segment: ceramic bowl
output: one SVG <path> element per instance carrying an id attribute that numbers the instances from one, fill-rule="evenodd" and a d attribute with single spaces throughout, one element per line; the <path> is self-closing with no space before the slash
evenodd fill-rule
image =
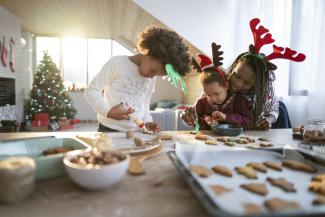
<path id="1" fill-rule="evenodd" d="M 72 151 L 67 153 L 63 160 L 66 172 L 73 182 L 78 185 L 84 188 L 92 190 L 97 190 L 104 189 L 110 187 L 119 182 L 126 173 L 129 165 L 130 159 L 129 155 L 125 154 L 125 159 L 114 163 L 102 165 L 98 167 L 94 167 L 90 168 L 71 162 L 71 159 L 76 157 L 76 156 L 85 154 L 87 151 L 78 150 L 76 151 Z"/>
<path id="2" fill-rule="evenodd" d="M 217 135 L 222 136 L 237 136 L 241 134 L 243 130 L 244 129 L 240 126 L 233 124 L 214 124 L 216 125 L 212 125 L 211 128 Z"/>

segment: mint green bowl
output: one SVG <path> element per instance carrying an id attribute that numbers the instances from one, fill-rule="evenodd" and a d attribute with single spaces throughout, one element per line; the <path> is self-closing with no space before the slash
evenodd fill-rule
<path id="1" fill-rule="evenodd" d="M 88 145 L 77 140 L 70 138 L 61 138 L 47 137 L 45 138 L 40 138 L 26 139 L 7 141 L 0 141 L 0 160 L 10 157 L 23 156 L 31 157 L 35 160 L 36 166 L 36 171 L 35 175 L 36 180 L 41 180 L 46 179 L 53 178 L 64 175 L 65 173 L 63 162 L 63 158 L 64 154 L 54 154 L 45 156 L 41 153 L 47 149 L 59 147 L 71 147 L 75 150 L 82 150 L 90 148 Z"/>

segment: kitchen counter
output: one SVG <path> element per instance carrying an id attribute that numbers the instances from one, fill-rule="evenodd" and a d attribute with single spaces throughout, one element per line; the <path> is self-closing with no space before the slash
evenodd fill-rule
<path id="1" fill-rule="evenodd" d="M 156 216 L 185 216 L 189 217 L 204 216 L 208 216 L 208 214 L 177 171 L 165 153 L 164 153 L 150 159 L 146 160 L 142 164 L 146 170 L 146 174 L 141 176 L 132 176 L 128 174 L 116 185 L 110 189 L 99 191 L 89 191 L 81 189 L 70 181 L 68 177 L 64 177 L 43 181 L 37 182 L 35 190 L 31 197 L 19 203 L 10 205 L 0 204 L 0 216 L 7 217 L 58 217 L 63 216 L 94 217 L 133 216 L 131 217 Z M 245 135 L 257 136 L 259 137 L 266 136 L 276 143 L 296 145 L 299 141 L 292 139 L 292 134 L 291 129 L 276 129 L 278 130 L 260 131 L 246 131 Z M 6 133 L 0 134 L 0 140 L 7 140 L 23 138 L 28 138 L 48 136 L 63 137 L 74 137 L 76 134 L 81 135 L 84 133 L 70 132 L 35 132 L 31 133 Z M 189 132 L 171 131 L 165 132 L 172 134 L 188 133 Z"/>

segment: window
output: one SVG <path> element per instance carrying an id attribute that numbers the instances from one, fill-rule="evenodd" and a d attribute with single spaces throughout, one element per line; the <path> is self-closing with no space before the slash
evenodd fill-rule
<path id="1" fill-rule="evenodd" d="M 93 79 L 96 74 L 100 71 L 102 67 L 107 61 L 111 56 L 111 40 L 105 39 L 89 39 L 88 42 L 88 83 Z"/>
<path id="2" fill-rule="evenodd" d="M 52 58 L 52 59 L 59 69 L 60 65 L 60 40 L 59 38 L 49 37 L 37 37 L 36 40 L 37 47 L 36 60 L 38 65 L 43 58 L 43 52 L 45 51 L 49 52 L 48 53 Z"/>
<path id="3" fill-rule="evenodd" d="M 122 55 L 133 55 L 133 53 L 121 44 L 114 40 L 106 39 L 85 38 L 71 37 L 58 38 L 52 37 L 37 37 L 36 39 L 37 65 L 43 59 L 43 51 L 47 50 L 49 54 L 60 70 L 66 87 L 70 90 L 81 89 L 85 88 L 108 60 L 111 56 Z M 61 59 L 63 63 L 59 63 Z"/>
<path id="4" fill-rule="evenodd" d="M 63 79 L 66 87 L 70 87 L 74 85 L 79 88 L 85 88 L 87 85 L 87 39 L 83 38 L 64 38 L 63 41 L 63 47 L 62 45 L 63 51 Z"/>

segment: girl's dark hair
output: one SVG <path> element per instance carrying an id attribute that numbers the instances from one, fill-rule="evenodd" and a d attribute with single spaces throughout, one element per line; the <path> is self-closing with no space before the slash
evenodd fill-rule
<path id="1" fill-rule="evenodd" d="M 183 76 L 190 71 L 190 56 L 188 52 L 188 48 L 179 35 L 174 31 L 165 28 L 161 28 L 153 26 L 146 28 L 142 33 L 140 33 L 138 42 L 137 46 L 140 53 L 147 55 L 159 60 L 163 65 L 170 63 L 178 73 Z"/>
<path id="2" fill-rule="evenodd" d="M 221 86 L 225 86 L 225 82 L 224 78 L 219 74 L 225 72 L 216 72 L 213 68 L 209 68 L 204 71 L 200 73 L 200 81 L 202 85 L 207 85 L 211 83 L 216 82 L 220 84 Z"/>
<path id="3" fill-rule="evenodd" d="M 273 71 L 267 69 L 265 62 L 263 60 L 248 52 L 240 54 L 232 64 L 227 70 L 227 77 L 229 81 L 232 75 L 234 71 L 233 71 L 237 64 L 241 62 L 247 64 L 252 70 L 256 76 L 256 81 L 253 87 L 248 91 L 248 96 L 252 102 L 256 102 L 253 108 L 254 128 L 257 126 L 258 119 L 262 112 L 266 110 L 266 103 L 270 97 L 273 98 L 272 84 L 275 79 L 275 76 Z"/>

